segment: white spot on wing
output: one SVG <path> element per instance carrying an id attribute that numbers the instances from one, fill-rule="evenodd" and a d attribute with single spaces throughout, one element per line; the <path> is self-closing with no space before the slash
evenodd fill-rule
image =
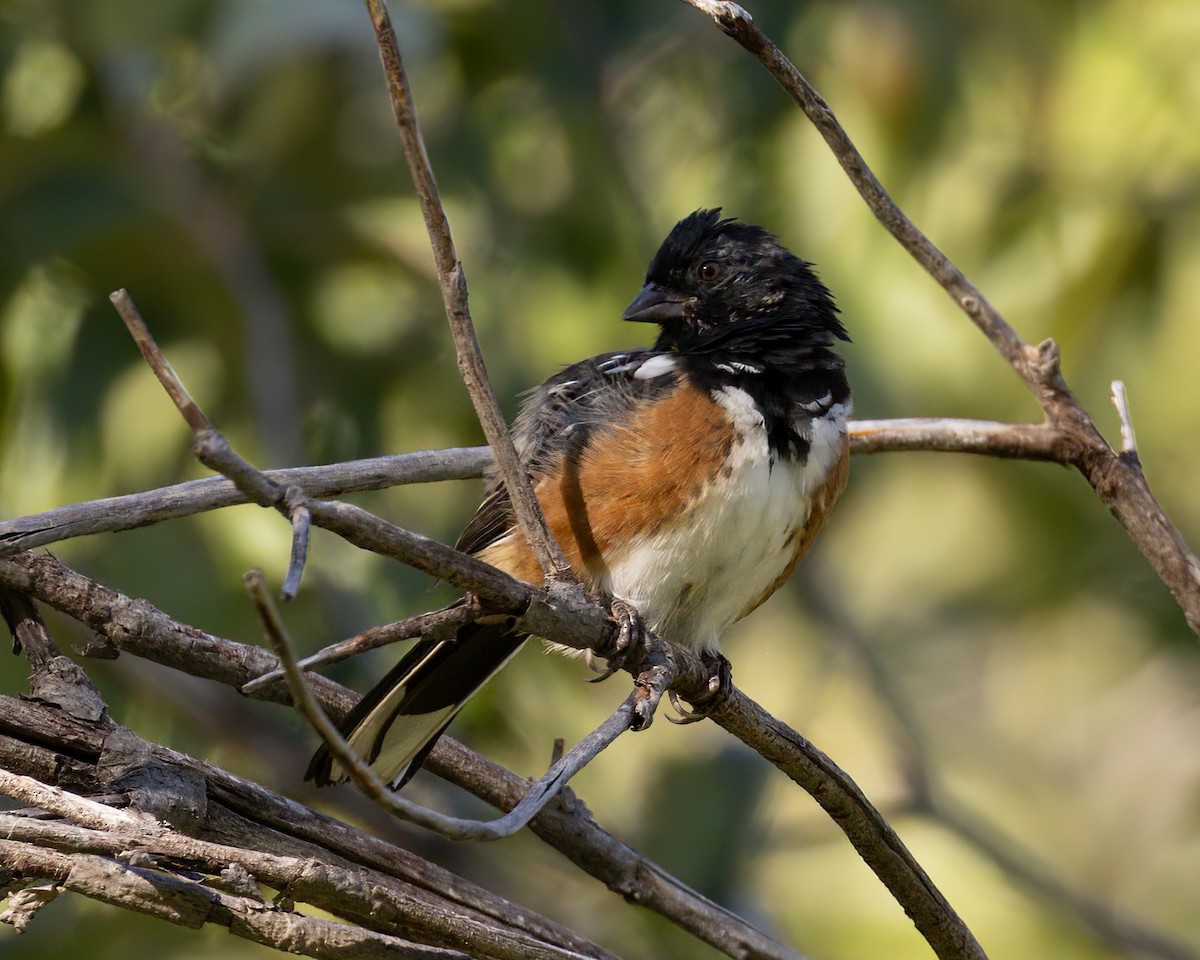
<path id="1" fill-rule="evenodd" d="M 672 372 L 676 367 L 675 358 L 666 354 L 657 354 L 642 363 L 634 374 L 635 379 L 651 379 Z"/>
<path id="2" fill-rule="evenodd" d="M 749 374 L 762 374 L 762 369 L 754 365 L 738 361 L 731 361 L 727 364 L 724 363 L 716 364 L 717 368 L 732 374 L 742 373 Z"/>

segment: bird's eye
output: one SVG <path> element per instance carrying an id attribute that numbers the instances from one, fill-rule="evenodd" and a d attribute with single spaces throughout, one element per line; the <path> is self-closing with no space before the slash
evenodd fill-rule
<path id="1" fill-rule="evenodd" d="M 711 260 L 702 263 L 699 269 L 699 275 L 700 279 L 706 282 L 711 282 L 716 280 L 721 274 L 721 265 L 716 261 Z"/>

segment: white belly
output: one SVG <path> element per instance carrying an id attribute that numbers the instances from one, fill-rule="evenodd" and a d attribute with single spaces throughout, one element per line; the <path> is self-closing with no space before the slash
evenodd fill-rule
<path id="1" fill-rule="evenodd" d="M 846 411 L 816 422 L 808 458 L 804 465 L 780 459 L 772 466 L 763 420 L 749 396 L 737 388 L 726 388 L 713 396 L 729 413 L 735 427 L 735 440 L 725 468 L 688 506 L 679 518 L 654 534 L 639 539 L 611 570 L 611 592 L 634 603 L 650 629 L 681 645 L 695 649 L 717 650 L 722 633 L 774 585 L 792 560 L 796 531 L 808 522 L 813 495 L 822 487 L 842 448 Z"/>

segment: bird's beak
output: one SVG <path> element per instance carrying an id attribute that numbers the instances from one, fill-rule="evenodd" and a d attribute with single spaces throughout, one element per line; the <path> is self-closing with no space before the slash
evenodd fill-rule
<path id="1" fill-rule="evenodd" d="M 664 323 L 683 319 L 685 315 L 685 307 L 689 300 L 667 292 L 655 283 L 648 283 L 631 302 L 622 315 L 622 319 L 627 321 Z"/>

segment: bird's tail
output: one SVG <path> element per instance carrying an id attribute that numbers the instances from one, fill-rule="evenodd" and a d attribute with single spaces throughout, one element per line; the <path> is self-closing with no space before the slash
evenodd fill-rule
<path id="1" fill-rule="evenodd" d="M 342 731 L 352 749 L 367 761 L 379 778 L 398 790 L 421 766 L 434 744 L 463 705 L 519 650 L 529 635 L 514 631 L 515 618 L 508 616 L 485 617 L 461 627 L 451 640 L 420 640 L 380 682 L 364 696 L 342 723 Z M 345 770 L 323 744 L 311 760 L 305 777 L 320 786 L 349 779 Z"/>

